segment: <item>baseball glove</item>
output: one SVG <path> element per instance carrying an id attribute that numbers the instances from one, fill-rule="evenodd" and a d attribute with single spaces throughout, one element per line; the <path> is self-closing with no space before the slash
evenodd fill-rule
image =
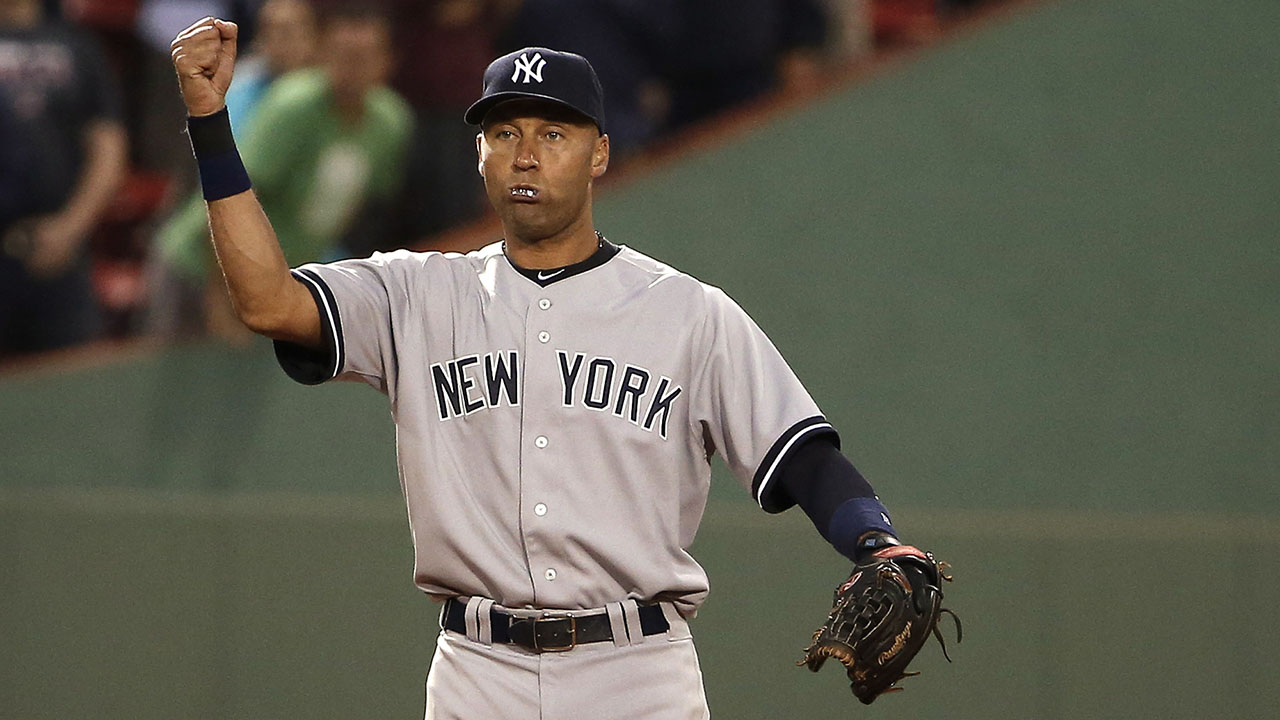
<path id="1" fill-rule="evenodd" d="M 938 640 L 949 663 L 950 658 L 937 624 L 943 612 L 952 616 L 956 626 L 958 643 L 961 638 L 960 620 L 954 613 L 941 607 L 942 596 L 941 583 L 953 579 L 947 574 L 948 564 L 936 562 L 931 554 L 906 545 L 897 545 L 878 550 L 856 564 L 849 578 L 836 589 L 833 608 L 824 625 L 815 632 L 802 660 L 797 663 L 817 672 L 828 658 L 835 658 L 846 667 L 854 695 L 864 704 L 871 704 L 880 694 L 902 690 L 894 685 L 904 677 L 919 674 L 906 672 L 907 667 L 932 633 Z"/>

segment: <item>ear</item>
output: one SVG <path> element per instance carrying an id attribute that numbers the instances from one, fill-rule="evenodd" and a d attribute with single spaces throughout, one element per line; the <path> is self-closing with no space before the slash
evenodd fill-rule
<path id="1" fill-rule="evenodd" d="M 597 178 L 602 176 L 607 170 L 609 162 L 610 148 L 608 134 L 603 134 L 598 139 L 594 151 L 593 150 L 591 173 L 592 178 Z"/>
<path id="2" fill-rule="evenodd" d="M 483 179 L 484 176 L 484 169 L 485 149 L 483 143 L 483 132 L 478 132 L 475 139 L 477 155 L 477 167 L 479 174 Z"/>

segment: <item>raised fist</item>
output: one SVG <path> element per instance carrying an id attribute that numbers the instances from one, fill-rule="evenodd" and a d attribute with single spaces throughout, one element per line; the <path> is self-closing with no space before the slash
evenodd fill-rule
<path id="1" fill-rule="evenodd" d="M 225 106 L 225 96 L 231 82 L 237 50 L 238 26 L 234 23 L 210 17 L 206 17 L 180 32 L 171 45 L 171 54 L 178 77 L 183 98 L 190 116 L 195 117 L 214 114 Z"/>

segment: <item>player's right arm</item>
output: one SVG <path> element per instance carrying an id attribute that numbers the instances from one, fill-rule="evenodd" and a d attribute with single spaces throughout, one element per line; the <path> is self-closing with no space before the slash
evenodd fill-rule
<path id="1" fill-rule="evenodd" d="M 251 189 L 206 202 L 214 247 L 236 315 L 250 329 L 265 336 L 313 348 L 322 348 L 325 344 L 318 310 L 310 292 L 292 278 L 289 267 L 268 219 Z M 212 116 L 224 110 L 226 92 L 230 85 L 236 56 L 238 27 L 233 23 L 212 18 L 204 18 L 181 32 L 171 44 L 172 57 L 189 117 L 194 119 Z"/>

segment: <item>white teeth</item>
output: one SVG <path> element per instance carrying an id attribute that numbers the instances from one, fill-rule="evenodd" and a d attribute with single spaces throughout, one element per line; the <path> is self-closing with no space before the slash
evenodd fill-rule
<path id="1" fill-rule="evenodd" d="M 519 187 L 517 188 L 512 188 L 511 194 L 514 195 L 532 198 L 536 196 L 537 192 L 535 189 Z"/>

